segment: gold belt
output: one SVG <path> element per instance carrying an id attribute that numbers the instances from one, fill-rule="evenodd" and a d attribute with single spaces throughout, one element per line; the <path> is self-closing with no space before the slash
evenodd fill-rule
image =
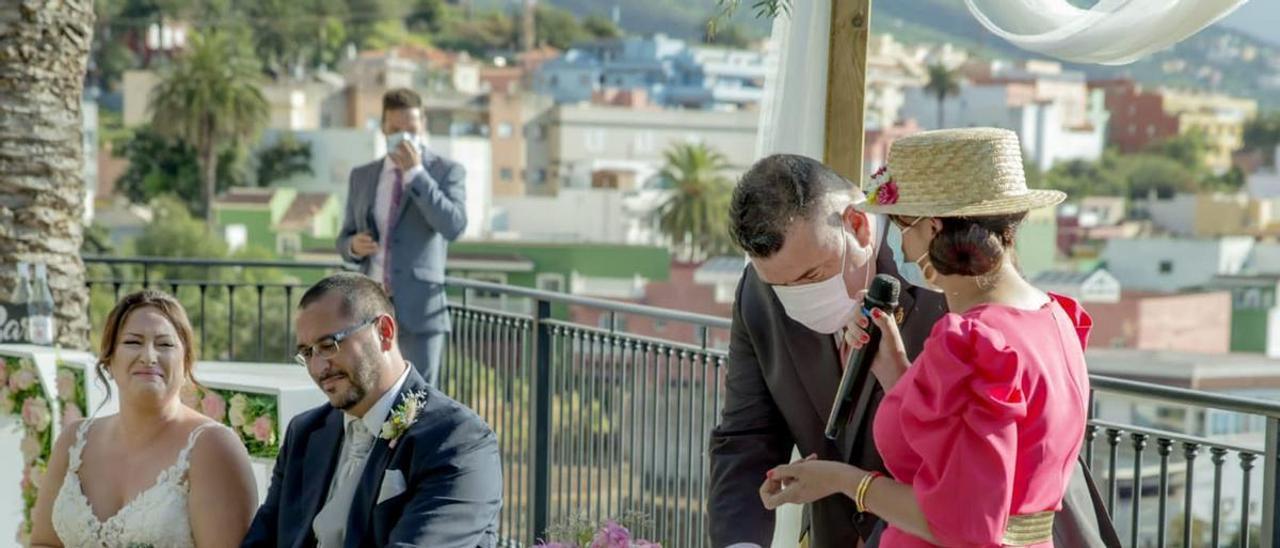
<path id="1" fill-rule="evenodd" d="M 1010 516 L 1002 541 L 1005 546 L 1028 546 L 1051 541 L 1053 529 L 1054 512 L 1048 511 L 1031 514 Z"/>

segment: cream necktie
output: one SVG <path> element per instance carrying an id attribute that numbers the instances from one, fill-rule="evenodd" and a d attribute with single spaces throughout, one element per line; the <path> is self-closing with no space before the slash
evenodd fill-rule
<path id="1" fill-rule="evenodd" d="M 362 420 L 352 420 L 347 427 L 344 454 L 334 478 L 325 504 L 313 521 L 313 529 L 320 548 L 341 547 L 345 539 L 346 527 L 355 493 L 375 439 Z"/>

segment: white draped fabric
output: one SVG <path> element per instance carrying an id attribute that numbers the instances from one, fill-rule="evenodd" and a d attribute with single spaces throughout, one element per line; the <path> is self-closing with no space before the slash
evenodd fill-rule
<path id="1" fill-rule="evenodd" d="M 757 157 L 777 153 L 798 154 L 822 160 L 824 147 L 826 91 L 829 28 L 831 8 L 831 0 L 804 0 L 792 2 L 789 15 L 780 15 L 774 19 L 768 61 L 770 69 L 767 74 L 757 140 Z"/>
<path id="2" fill-rule="evenodd" d="M 1247 0 L 1101 0 L 1089 9 L 1074 7 L 1066 0 L 965 0 L 968 9 L 980 23 L 993 33 L 1021 48 L 1070 62 L 1118 65 L 1130 63 L 1144 56 L 1171 46 L 1226 16 Z"/>

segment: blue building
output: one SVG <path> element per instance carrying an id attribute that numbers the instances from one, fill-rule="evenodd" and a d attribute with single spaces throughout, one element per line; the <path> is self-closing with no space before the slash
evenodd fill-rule
<path id="1" fill-rule="evenodd" d="M 533 86 L 537 92 L 553 97 L 557 103 L 589 102 L 596 92 L 606 90 L 644 90 L 653 103 L 672 108 L 734 110 L 758 104 L 762 98 L 765 73 L 764 54 L 758 51 L 688 46 L 685 41 L 658 34 L 647 37 L 631 37 L 582 43 L 574 46 L 559 58 L 543 64 L 535 76 Z"/>

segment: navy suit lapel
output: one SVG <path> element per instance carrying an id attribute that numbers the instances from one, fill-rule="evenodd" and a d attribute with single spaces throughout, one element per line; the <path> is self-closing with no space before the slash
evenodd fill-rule
<path id="1" fill-rule="evenodd" d="M 372 525 L 372 515 L 384 474 L 393 456 L 403 445 L 402 441 L 392 450 L 389 441 L 380 437 L 380 432 L 374 432 L 378 436 L 370 453 L 352 502 L 345 538 L 345 546 L 349 548 L 361 546 L 368 530 Z M 426 386 L 424 379 L 410 366 L 407 377 L 392 405 L 391 412 L 395 411 L 400 405 L 406 394 L 422 389 Z"/>
<path id="2" fill-rule="evenodd" d="M 330 408 L 328 415 L 319 429 L 312 431 L 301 457 L 305 460 L 309 454 L 320 460 L 313 466 L 303 466 L 303 491 L 300 498 L 300 506 L 303 510 L 303 522 L 299 524 L 299 533 L 292 546 L 298 547 L 303 545 L 306 540 L 312 537 L 312 523 L 324 503 L 338 459 L 341 446 L 343 431 L 342 412 Z"/>

